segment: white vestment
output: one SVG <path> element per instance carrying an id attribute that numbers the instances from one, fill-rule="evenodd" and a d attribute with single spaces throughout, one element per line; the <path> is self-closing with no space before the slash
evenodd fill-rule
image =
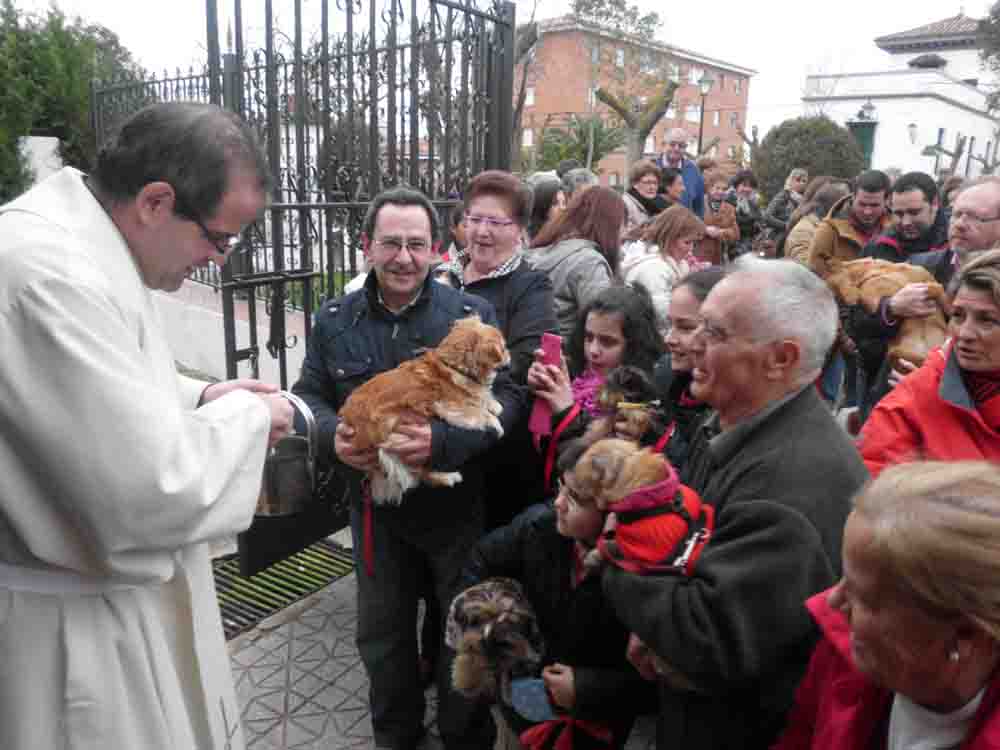
<path id="1" fill-rule="evenodd" d="M 73 169 L 66 168 L 0 210 L 0 749 L 5 750 L 233 750 L 244 746 L 208 552 L 210 544 L 245 529 L 251 522 L 267 449 L 270 414 L 262 400 L 247 391 L 233 392 L 197 409 L 202 383 L 178 376 L 149 292 L 122 236 Z"/>

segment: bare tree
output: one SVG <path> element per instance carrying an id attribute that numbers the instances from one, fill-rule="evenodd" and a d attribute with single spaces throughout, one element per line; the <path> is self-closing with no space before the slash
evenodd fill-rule
<path id="1" fill-rule="evenodd" d="M 626 146 L 627 150 L 627 167 L 642 158 L 645 142 L 649 134 L 666 112 L 678 87 L 678 82 L 669 79 L 660 93 L 647 99 L 644 106 L 636 96 L 617 95 L 601 87 L 595 93 L 595 98 L 608 106 L 620 117 L 627 132 Z"/>

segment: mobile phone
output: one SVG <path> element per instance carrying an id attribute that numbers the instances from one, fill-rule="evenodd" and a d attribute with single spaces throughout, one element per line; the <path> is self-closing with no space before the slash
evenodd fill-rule
<path id="1" fill-rule="evenodd" d="M 543 363 L 549 365 L 559 366 L 561 362 L 562 352 L 562 336 L 555 334 L 546 332 L 542 334 L 541 343 L 541 347 L 543 351 Z"/>
<path id="2" fill-rule="evenodd" d="M 549 402 L 542 398 L 535 398 L 529 420 L 528 430 L 535 435 L 551 435 L 551 408 Z M 541 347 L 543 353 L 542 360 L 543 364 L 558 366 L 562 363 L 562 336 L 547 332 L 542 334 Z"/>

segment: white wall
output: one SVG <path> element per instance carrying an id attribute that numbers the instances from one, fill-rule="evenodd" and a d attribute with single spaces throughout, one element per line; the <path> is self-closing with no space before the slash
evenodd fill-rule
<path id="1" fill-rule="evenodd" d="M 25 156 L 33 173 L 35 182 L 41 181 L 53 173 L 62 168 L 63 164 L 58 152 L 59 140 L 54 137 L 27 136 L 20 139 L 20 145 L 22 152 Z"/>
<path id="2" fill-rule="evenodd" d="M 924 147 L 937 143 L 938 127 L 946 128 L 943 147 L 950 151 L 954 149 L 956 134 L 975 136 L 974 151 L 982 157 L 988 142 L 996 140 L 993 123 L 988 117 L 976 115 L 937 100 L 929 99 L 902 99 L 876 100 L 872 101 L 876 108 L 877 121 L 872 164 L 877 169 L 897 168 L 905 172 L 919 170 L 933 175 L 935 157 L 920 155 Z M 830 102 L 824 106 L 824 113 L 835 121 L 844 124 L 855 116 L 867 99 Z M 965 175 L 969 149 L 967 141 L 966 151 L 958 165 L 958 174 Z M 969 171 L 969 177 L 979 176 L 982 165 L 972 160 Z M 908 126 L 911 122 L 918 125 L 916 142 L 911 144 Z M 945 169 L 950 163 L 950 157 L 941 156 L 940 167 Z"/>
<path id="3" fill-rule="evenodd" d="M 941 50 L 933 53 L 945 59 L 947 64 L 943 71 L 954 77 L 961 79 L 975 78 L 982 82 L 990 82 L 994 80 L 993 74 L 983 68 L 979 51 L 974 49 L 966 49 L 962 50 Z M 891 69 L 904 68 L 908 67 L 908 63 L 922 54 L 909 51 L 908 52 L 894 53 L 887 56 L 889 63 L 887 67 Z"/>
<path id="4" fill-rule="evenodd" d="M 816 100 L 803 102 L 805 114 L 823 113 L 842 124 L 856 117 L 861 107 L 870 101 L 874 105 L 877 122 L 872 166 L 879 168 L 897 168 L 906 171 L 918 170 L 933 174 L 935 158 L 920 155 L 925 146 L 937 144 L 939 127 L 946 129 L 942 146 L 949 151 L 954 150 L 957 134 L 975 137 L 974 153 L 983 157 L 988 142 L 996 141 L 994 120 L 985 113 L 986 95 L 975 87 L 956 81 L 954 76 L 937 70 L 907 69 L 880 73 L 809 76 L 806 82 L 806 96 Z M 966 152 L 956 169 L 960 175 L 965 175 L 969 148 L 967 141 Z M 969 177 L 978 176 L 982 165 L 974 161 L 969 166 Z M 911 122 L 917 125 L 916 142 L 911 142 L 908 127 Z M 950 164 L 950 157 L 942 156 L 939 164 L 942 169 Z M 932 93 L 950 101 L 926 96 Z"/>
<path id="5" fill-rule="evenodd" d="M 156 292 L 153 296 L 165 328 L 175 359 L 184 365 L 221 379 L 226 379 L 226 365 L 223 320 L 221 309 L 221 294 L 207 286 L 187 281 L 177 293 Z M 258 344 L 261 352 L 258 360 L 261 380 L 276 384 L 280 383 L 278 360 L 272 358 L 264 347 L 268 337 L 268 321 L 259 304 Z M 305 351 L 304 336 L 298 335 L 298 344 L 293 348 L 286 350 L 288 386 L 298 380 Z M 237 349 L 249 346 L 249 324 L 239 318 L 236 322 Z M 286 314 L 286 324 L 290 334 L 298 334 L 302 327 L 301 313 Z M 250 362 L 238 362 L 238 377 L 251 377 Z"/>

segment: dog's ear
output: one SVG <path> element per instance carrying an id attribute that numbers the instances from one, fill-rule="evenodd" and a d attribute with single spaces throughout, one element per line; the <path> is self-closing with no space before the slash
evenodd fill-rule
<path id="1" fill-rule="evenodd" d="M 591 462 L 594 477 L 602 489 L 612 486 L 616 484 L 620 475 L 625 462 L 622 455 L 615 453 L 602 452 L 593 456 Z"/>

